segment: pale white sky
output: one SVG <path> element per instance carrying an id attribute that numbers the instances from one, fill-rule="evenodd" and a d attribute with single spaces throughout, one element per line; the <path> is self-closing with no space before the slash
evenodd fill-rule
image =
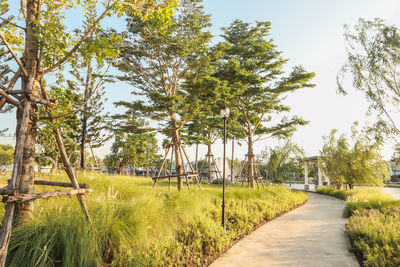
<path id="1" fill-rule="evenodd" d="M 308 156 L 317 155 L 323 144 L 322 136 L 328 135 L 331 129 L 336 128 L 345 133 L 349 133 L 353 121 L 360 121 L 361 126 L 366 123 L 365 114 L 367 109 L 367 105 L 362 94 L 358 93 L 351 93 L 346 96 L 336 95 L 336 76 L 341 66 L 346 61 L 346 52 L 344 47 L 343 32 L 343 24 L 354 25 L 359 18 L 372 19 L 378 17 L 383 19 L 389 24 L 393 24 L 400 27 L 400 0 L 249 0 L 204 0 L 204 6 L 207 12 L 212 14 L 212 32 L 215 36 L 221 33 L 220 28 L 229 25 L 234 19 L 239 18 L 247 22 L 262 21 L 271 21 L 272 25 L 271 35 L 284 57 L 290 59 L 288 66 L 303 65 L 307 70 L 317 73 L 314 82 L 317 86 L 314 88 L 301 90 L 288 97 L 287 102 L 292 108 L 292 113 L 302 117 L 310 122 L 307 126 L 301 127 L 293 137 L 294 141 L 303 146 Z M 113 113 L 117 112 L 113 107 L 112 102 L 131 99 L 129 84 L 117 83 L 107 87 L 108 106 L 107 110 Z M 9 127 L 14 133 L 15 121 L 15 114 L 2 115 L 0 117 L 0 128 Z M 258 153 L 266 147 L 277 144 L 277 140 L 259 141 L 254 151 Z M 103 148 L 97 149 L 96 153 L 102 157 L 108 153 L 111 144 L 107 143 Z M 246 152 L 246 144 L 236 147 L 237 157 L 242 158 Z M 385 158 L 389 159 L 392 154 L 391 144 L 387 144 L 383 152 Z M 218 157 L 222 155 L 222 142 L 215 144 L 214 154 Z M 13 139 L 0 137 L 0 143 L 13 143 Z M 199 156 L 203 157 L 207 149 L 202 145 Z M 189 154 L 194 155 L 194 148 L 188 148 Z M 121 21 L 115 24 L 121 28 Z M 230 156 L 230 143 L 227 152 Z M 216 36 L 215 43 L 220 39 Z M 111 27 L 111 21 L 106 23 Z"/>

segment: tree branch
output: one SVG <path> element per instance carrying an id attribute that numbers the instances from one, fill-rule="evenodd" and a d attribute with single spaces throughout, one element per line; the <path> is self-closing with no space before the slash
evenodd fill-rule
<path id="1" fill-rule="evenodd" d="M 20 76 L 22 72 L 21 73 L 21 69 L 18 69 L 18 70 L 14 75 L 10 81 L 9 85 L 7 86 L 6 90 L 12 90 Z M 1 98 L 0 101 L 0 110 L 2 109 L 6 102 L 6 98 Z"/>
<path id="2" fill-rule="evenodd" d="M 12 25 L 25 31 L 26 31 L 26 28 L 25 28 L 14 23 L 9 20 L 5 19 L 1 17 L 0 18 L 0 19 L 7 23 Z"/>
<path id="3" fill-rule="evenodd" d="M 24 67 L 22 63 L 16 55 L 5 39 L 2 33 L 0 31 L 0 37 L 2 40 L 4 44 L 12 55 L 15 60 L 26 77 L 30 76 L 28 74 L 28 73 Z"/>
<path id="4" fill-rule="evenodd" d="M 107 14 L 115 4 L 115 3 L 106 8 L 106 9 L 85 33 L 74 47 L 60 60 L 52 66 L 47 69 L 43 71 L 43 75 L 44 75 L 56 69 L 65 63 L 76 51 L 82 44 L 99 23 Z"/>
<path id="5" fill-rule="evenodd" d="M 11 104 L 15 106 L 22 111 L 23 109 L 19 102 L 11 97 L 2 90 L 4 89 L 0 89 L 0 95 L 4 97 L 6 101 L 7 101 Z M 2 99 L 1 99 L 0 102 L 4 100 Z"/>

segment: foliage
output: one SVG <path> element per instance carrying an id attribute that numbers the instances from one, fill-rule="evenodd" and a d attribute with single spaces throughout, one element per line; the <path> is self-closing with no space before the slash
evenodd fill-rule
<path id="1" fill-rule="evenodd" d="M 287 61 L 281 57 L 281 53 L 271 39 L 267 39 L 271 28 L 269 22 L 259 22 L 254 26 L 236 19 L 229 27 L 223 29 L 224 42 L 219 45 L 224 48 L 224 54 L 214 75 L 221 81 L 222 98 L 226 99 L 232 111 L 232 119 L 240 129 L 242 135 L 246 137 L 248 144 L 249 166 L 253 166 L 250 159 L 253 155 L 253 144 L 262 137 L 279 136 L 287 136 L 296 130 L 297 126 L 307 124 L 303 119 L 296 117 L 290 118 L 280 116 L 285 113 L 290 111 L 290 107 L 283 104 L 283 100 L 287 94 L 302 88 L 315 86 L 308 82 L 314 77 L 314 73 L 308 73 L 302 66 L 297 66 L 286 76 L 283 69 Z M 249 176 L 254 176 L 252 167 L 249 167 Z M 275 115 L 279 114 L 281 121 Z"/>
<path id="2" fill-rule="evenodd" d="M 339 190 L 329 187 L 317 187 L 317 193 L 338 197 L 346 201 L 346 206 L 344 212 L 344 217 L 350 217 L 346 226 L 347 232 L 352 242 L 352 249 L 361 260 L 363 266 L 398 266 L 400 262 L 400 237 L 399 233 L 400 205 L 400 200 L 396 200 L 390 195 L 381 190 L 373 189 L 354 189 L 347 191 Z"/>
<path id="3" fill-rule="evenodd" d="M 169 191 L 166 183 L 159 183 L 155 190 L 149 190 L 151 186 L 150 180 L 127 177 L 106 177 L 89 173 L 86 177 L 78 177 L 81 181 L 89 184 L 95 191 L 87 199 L 97 231 L 93 231 L 86 222 L 75 198 L 65 199 L 38 200 L 36 203 L 38 211 L 33 222 L 29 225 L 22 225 L 15 228 L 11 237 L 10 250 L 7 266 L 47 266 L 51 265 L 70 266 L 97 266 L 101 265 L 124 266 L 158 266 L 207 265 L 214 256 L 222 252 L 237 239 L 253 230 L 254 226 L 266 220 L 270 220 L 282 213 L 288 211 L 305 202 L 307 195 L 301 192 L 292 192 L 281 186 L 267 186 L 265 190 L 256 191 L 246 188 L 231 188 L 227 190 L 227 231 L 225 235 L 220 223 L 221 217 L 220 209 L 222 192 L 217 186 L 203 185 L 203 190 L 195 188 L 181 192 Z M 39 192 L 50 187 L 38 186 Z M 58 180 L 66 178 L 60 176 Z"/>
<path id="4" fill-rule="evenodd" d="M 304 153 L 302 149 L 298 146 L 289 140 L 282 146 L 277 146 L 273 148 L 269 148 L 269 150 L 266 148 L 262 151 L 260 157 L 258 157 L 258 166 L 262 173 L 267 173 L 268 178 L 275 182 L 281 182 L 292 179 L 294 174 L 295 177 L 301 177 L 303 170 L 303 163 Z"/>
<path id="5" fill-rule="evenodd" d="M 37 159 L 38 163 L 43 166 L 47 166 L 51 163 L 54 167 L 61 163 L 61 157 L 58 148 L 53 130 L 54 125 L 61 126 L 61 132 L 63 137 L 66 150 L 71 162 L 77 161 L 79 155 L 77 152 L 78 148 L 79 130 L 79 119 L 76 113 L 71 115 L 56 123 L 52 123 L 51 121 L 45 120 L 40 121 L 38 126 L 37 141 L 38 148 Z M 59 99 L 57 107 L 52 110 L 53 114 L 62 114 L 69 113 L 76 109 L 79 104 L 82 100 L 82 98 L 77 89 L 71 82 L 68 85 L 52 86 L 49 92 L 50 97 Z M 46 116 L 44 109 L 39 109 L 39 116 Z"/>
<path id="6" fill-rule="evenodd" d="M 384 181 L 389 180 L 389 165 L 385 162 L 380 154 L 380 149 L 383 142 L 379 139 L 371 139 L 365 131 L 361 133 L 356 129 L 357 123 L 352 128 L 352 139 L 355 144 L 351 147 L 344 134 L 338 138 L 336 137 L 337 129 L 332 130 L 329 136 L 324 138 L 325 143 L 321 152 L 322 163 L 322 167 L 325 173 L 331 180 L 334 184 L 349 184 L 351 188 L 355 185 L 361 185 L 382 186 Z"/>
<path id="7" fill-rule="evenodd" d="M 121 174 L 123 168 L 130 166 L 134 169 L 141 166 L 149 168 L 158 161 L 158 150 L 157 141 L 155 137 L 155 133 L 150 133 L 144 128 L 148 127 L 148 122 L 129 113 L 129 109 L 124 115 L 115 115 L 112 117 L 116 120 L 113 126 L 114 142 L 111 149 L 111 153 L 105 157 L 104 162 L 110 172 L 117 172 Z"/>
<path id="8" fill-rule="evenodd" d="M 179 130 L 196 112 L 198 102 L 190 98 L 191 94 L 182 84 L 184 80 L 203 66 L 208 64 L 207 47 L 212 35 L 206 30 L 210 25 L 210 16 L 205 14 L 199 0 L 184 0 L 176 10 L 171 23 L 167 28 L 159 24 L 157 20 L 140 21 L 135 19 L 127 24 L 128 30 L 117 66 L 126 75 L 120 78 L 129 83 L 135 88 L 133 94 L 145 97 L 146 101 L 138 100 L 132 103 L 122 102 L 126 107 L 130 106 L 134 111 L 139 111 L 146 116 L 157 121 L 163 121 L 167 123 L 162 128 L 167 135 L 171 136 L 171 124 L 175 123 Z"/>
<path id="9" fill-rule="evenodd" d="M 370 104 L 370 111 L 375 110 L 378 120 L 375 129 L 382 130 L 387 133 L 394 133 L 398 135 L 400 132 L 397 123 L 397 117 L 393 117 L 399 112 L 400 90 L 398 82 L 400 59 L 398 51 L 400 48 L 400 34 L 399 30 L 396 26 L 386 25 L 382 19 L 369 20 L 359 19 L 358 24 L 352 29 L 348 26 L 346 26 L 345 38 L 347 46 L 348 56 L 347 63 L 343 66 L 338 78 L 339 91 L 343 93 L 347 93 L 343 81 L 348 73 L 352 78 L 352 84 L 355 89 L 364 93 L 366 98 Z"/>
<path id="10" fill-rule="evenodd" d="M 11 165 L 13 161 L 14 153 L 14 148 L 10 145 L 6 145 L 0 144 L 0 166 L 3 165 Z"/>
<path id="11" fill-rule="evenodd" d="M 400 226 L 399 222 L 400 218 L 400 205 L 394 205 L 379 209 L 361 210 L 355 212 L 353 216 L 349 219 L 349 223 L 346 225 L 347 233 L 352 240 L 353 250 L 362 260 L 364 266 L 400 266 Z"/>
<path id="12" fill-rule="evenodd" d="M 318 187 L 316 191 L 318 193 L 333 196 L 345 200 L 346 204 L 344 212 L 344 217 L 350 217 L 356 210 L 367 209 L 378 209 L 395 204 L 400 202 L 399 200 L 395 200 L 392 196 L 379 189 L 353 189 L 348 191 L 335 189 L 331 187 Z"/>

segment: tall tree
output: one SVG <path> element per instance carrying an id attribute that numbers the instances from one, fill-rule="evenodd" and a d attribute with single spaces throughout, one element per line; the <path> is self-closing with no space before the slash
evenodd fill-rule
<path id="1" fill-rule="evenodd" d="M 106 99 L 104 98 L 105 90 L 104 83 L 110 81 L 106 75 L 102 75 L 107 69 L 104 65 L 104 61 L 97 59 L 96 51 L 89 51 L 92 49 L 88 49 L 90 54 L 87 56 L 88 51 L 81 51 L 87 55 L 80 57 L 82 59 L 76 61 L 74 68 L 71 72 L 75 79 L 73 81 L 77 86 L 81 88 L 84 104 L 79 115 L 80 115 L 80 152 L 80 167 L 85 170 L 86 153 L 86 149 L 88 146 L 93 153 L 93 149 L 100 146 L 109 139 L 109 136 L 105 134 L 105 130 L 107 122 L 107 118 L 109 114 L 103 114 Z M 86 15 L 85 27 L 84 31 L 87 31 L 93 24 L 97 17 L 96 6 L 94 1 L 88 9 L 88 13 Z M 88 38 L 87 44 L 96 43 L 96 39 L 101 38 L 100 26 L 98 24 L 96 29 L 92 31 Z M 111 53 L 109 56 L 114 57 Z M 101 54 L 102 58 L 105 55 Z"/>
<path id="2" fill-rule="evenodd" d="M 193 94 L 188 87 L 183 86 L 183 81 L 192 74 L 196 72 L 209 62 L 207 55 L 208 43 L 211 38 L 210 32 L 206 30 L 210 25 L 210 16 L 205 14 L 199 0 L 183 0 L 175 11 L 171 24 L 165 26 L 156 19 L 145 21 L 138 21 L 128 24 L 129 33 L 125 41 L 121 54 L 121 59 L 118 63 L 118 68 L 126 74 L 122 79 L 135 87 L 133 94 L 146 98 L 133 102 L 133 109 L 141 111 L 143 116 L 160 122 L 161 131 L 173 140 L 176 158 L 176 167 L 178 179 L 178 189 L 182 189 L 182 167 L 180 154 L 181 138 L 180 131 L 187 122 L 191 120 L 198 109 L 198 102 L 193 99 Z"/>
<path id="3" fill-rule="evenodd" d="M 120 175 L 124 167 L 131 166 L 135 172 L 136 167 L 144 167 L 148 170 L 158 159 L 157 156 L 158 150 L 157 141 L 153 129 L 149 127 L 149 123 L 142 118 L 140 118 L 136 112 L 133 112 L 128 103 L 128 110 L 123 114 L 116 115 L 112 116 L 114 122 L 112 128 L 114 138 L 114 142 L 111 149 L 111 154 L 107 155 L 104 161 L 107 167 L 113 171 L 117 171 Z M 117 106 L 126 106 L 126 103 L 122 103 L 118 102 Z"/>
<path id="4" fill-rule="evenodd" d="M 274 115 L 278 115 L 290 111 L 290 107 L 284 105 L 283 100 L 287 94 L 302 88 L 315 86 L 308 82 L 314 77 L 314 73 L 307 72 L 300 66 L 296 66 L 288 75 L 284 76 L 283 68 L 287 60 L 283 59 L 273 42 L 268 38 L 270 27 L 270 22 L 258 22 L 254 27 L 240 20 L 236 20 L 228 27 L 223 29 L 224 33 L 222 36 L 225 40 L 224 46 L 227 47 L 221 65 L 215 74 L 224 84 L 224 97 L 232 109 L 232 119 L 241 128 L 242 134 L 246 136 L 248 147 L 248 170 L 251 186 L 255 187 L 254 180 L 254 142 L 266 136 L 287 136 L 294 132 L 298 126 L 305 125 L 306 121 L 296 116 L 291 118 L 283 117 L 280 122 Z"/>
<path id="5" fill-rule="evenodd" d="M 391 133 L 397 136 L 400 134 L 400 127 L 397 122 L 398 120 L 400 97 L 400 57 L 399 53 L 400 45 L 400 31 L 396 26 L 386 25 L 382 19 L 369 20 L 359 19 L 358 23 L 352 30 L 347 24 L 344 34 L 348 56 L 347 61 L 343 66 L 337 78 L 338 82 L 339 92 L 346 94 L 348 90 L 345 83 L 345 78 L 349 75 L 352 79 L 352 86 L 357 90 L 363 92 L 370 105 L 368 111 L 377 111 L 376 115 L 378 119 L 375 129 L 379 130 L 385 133 Z"/>
<path id="6" fill-rule="evenodd" d="M 23 194 L 33 193 L 36 138 L 38 123 L 38 106 L 42 105 L 44 109 L 48 111 L 48 118 L 53 124 L 53 128 L 59 149 L 65 152 L 57 118 L 51 115 L 51 108 L 56 105 L 56 100 L 50 99 L 45 85 L 46 78 L 51 74 L 60 73 L 65 65 L 71 61 L 101 20 L 113 13 L 120 15 L 129 7 L 129 13 L 139 16 L 146 16 L 153 14 L 163 18 L 168 18 L 169 9 L 158 8 L 157 2 L 150 0 L 135 1 L 107 0 L 97 1 L 93 0 L 81 1 L 67 0 L 63 1 L 53 0 L 40 0 L 12 1 L 13 5 L 21 4 L 20 8 L 14 8 L 19 12 L 14 18 L 8 19 L 9 13 L 8 0 L 0 2 L 0 13 L 4 21 L 9 21 L 6 26 L 0 29 L 1 49 L 12 57 L 17 67 L 5 88 L 0 89 L 0 93 L 3 99 L 17 108 L 17 136 L 14 167 L 11 178 L 10 187 Z M 85 12 L 94 1 L 102 8 L 102 12 L 93 23 L 89 29 L 82 34 L 70 32 L 65 25 L 67 13 L 75 8 L 80 8 Z M 16 205 L 14 202 L 6 205 L 6 212 L 3 222 L 3 231 L 0 237 L 0 266 L 4 265 L 12 221 Z M 17 205 L 17 213 L 22 221 L 29 221 L 33 214 L 33 202 L 29 201 Z M 79 186 L 66 154 L 62 152 L 62 157 L 67 173 L 75 187 Z M 18 79 L 21 79 L 21 96 L 18 100 L 3 89 L 12 90 Z M 97 43 L 92 43 L 90 47 L 103 47 L 97 50 L 99 54 L 109 49 L 103 45 L 109 43 L 109 38 L 100 38 Z M 87 208 L 83 196 L 78 195 L 82 207 L 88 216 Z M 173 0 L 166 0 L 170 4 Z"/>

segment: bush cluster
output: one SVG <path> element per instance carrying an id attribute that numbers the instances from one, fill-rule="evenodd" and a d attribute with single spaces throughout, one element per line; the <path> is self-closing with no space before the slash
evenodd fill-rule
<path id="1" fill-rule="evenodd" d="M 364 266 L 400 266 L 400 205 L 395 205 L 393 206 L 386 207 L 379 209 L 364 209 L 356 210 L 346 226 L 348 234 L 352 241 L 354 251 L 362 260 Z"/>
<path id="2" fill-rule="evenodd" d="M 346 206 L 344 212 L 344 217 L 350 217 L 346 226 L 347 232 L 352 242 L 353 250 L 364 266 L 400 266 L 400 201 L 394 199 L 388 194 L 378 189 L 354 189 L 347 191 L 325 187 L 317 188 L 317 193 L 338 197 L 346 201 Z"/>
<path id="3" fill-rule="evenodd" d="M 62 198 L 47 200 L 39 200 L 35 202 L 35 217 L 32 223 L 14 228 L 11 238 L 7 266 L 161 266 L 208 265 L 212 259 L 230 246 L 234 241 L 253 230 L 255 226 L 266 220 L 270 220 L 282 213 L 290 210 L 306 201 L 307 195 L 301 192 L 292 192 L 282 186 L 268 186 L 264 189 L 256 190 L 244 187 L 228 188 L 226 196 L 227 229 L 225 234 L 221 224 L 221 209 L 222 187 L 204 184 L 202 189 L 195 187 L 177 192 L 175 188 L 169 190 L 167 184 L 161 183 L 152 190 L 150 180 L 130 177 L 107 177 L 96 175 L 89 175 L 79 180 L 87 183 L 96 191 L 87 198 L 90 210 L 94 220 L 95 229 L 92 229 L 84 217 L 75 198 L 68 199 Z M 55 190 L 44 186 L 40 190 Z"/>

